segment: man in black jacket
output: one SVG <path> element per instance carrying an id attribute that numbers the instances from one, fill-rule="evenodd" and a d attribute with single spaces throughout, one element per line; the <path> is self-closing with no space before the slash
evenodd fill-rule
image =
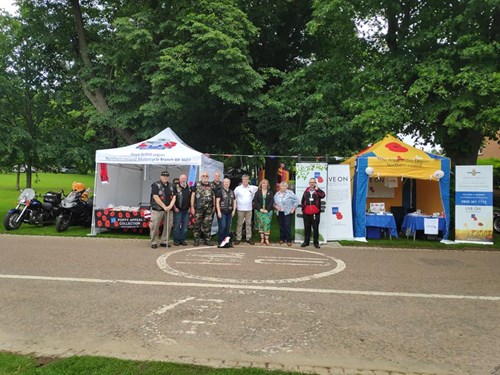
<path id="1" fill-rule="evenodd" d="M 182 245 L 186 246 L 186 234 L 188 227 L 189 211 L 190 207 L 191 189 L 187 183 L 187 176 L 183 173 L 179 178 L 179 183 L 175 185 L 176 201 L 174 207 L 173 232 L 174 244 L 175 246 Z"/>
<path id="2" fill-rule="evenodd" d="M 321 208 L 321 199 L 325 197 L 325 193 L 317 185 L 315 177 L 309 180 L 309 185 L 304 192 L 301 201 L 304 225 L 304 241 L 301 245 L 302 248 L 310 245 L 311 226 L 313 230 L 313 236 L 314 246 L 319 249 L 320 248 L 319 241 L 319 228 Z"/>
<path id="3" fill-rule="evenodd" d="M 176 200 L 173 184 L 168 182 L 170 172 L 166 171 L 161 172 L 160 180 L 151 185 L 151 197 L 150 201 L 151 207 L 150 235 L 151 239 L 151 248 L 156 249 L 158 246 L 159 229 L 163 221 L 163 228 L 160 246 L 163 247 L 168 247 L 168 242 L 171 218 L 171 212 Z"/>

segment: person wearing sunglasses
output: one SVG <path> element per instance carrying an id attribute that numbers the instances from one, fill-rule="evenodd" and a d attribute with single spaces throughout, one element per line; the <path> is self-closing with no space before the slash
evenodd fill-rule
<path id="1" fill-rule="evenodd" d="M 151 197 L 150 201 L 151 207 L 150 233 L 151 243 L 151 248 L 156 249 L 158 245 L 159 230 L 163 222 L 163 228 L 160 245 L 162 247 L 169 247 L 168 243 L 170 228 L 172 209 L 176 201 L 176 197 L 173 184 L 169 183 L 169 171 L 163 171 L 160 176 L 160 180 L 151 185 Z"/>

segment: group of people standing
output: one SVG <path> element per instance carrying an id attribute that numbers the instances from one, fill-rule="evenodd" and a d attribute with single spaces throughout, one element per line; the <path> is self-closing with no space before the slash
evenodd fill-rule
<path id="1" fill-rule="evenodd" d="M 214 214 L 218 221 L 218 246 L 223 248 L 231 230 L 232 217 L 237 216 L 237 228 L 233 245 L 239 245 L 243 238 L 243 229 L 245 225 L 245 241 L 254 246 L 252 221 L 260 235 L 260 244 L 269 246 L 272 215 L 275 210 L 278 219 L 280 235 L 279 243 L 292 246 L 291 220 L 296 209 L 301 203 L 304 223 L 304 242 L 300 245 L 304 247 L 310 245 L 311 227 L 313 232 L 313 243 L 316 248 L 320 248 L 318 227 L 320 222 L 321 200 L 326 194 L 318 187 L 315 179 L 311 178 L 300 202 L 294 192 L 288 189 L 288 183 L 284 181 L 279 184 L 279 190 L 274 194 L 268 180 L 263 178 L 257 186 L 251 185 L 249 175 L 243 175 L 241 183 L 233 191 L 230 187 L 231 181 L 227 177 L 221 182 L 219 172 L 214 172 L 214 181 L 209 181 L 209 174 L 205 171 L 201 173 L 201 179 L 192 186 L 188 184 L 186 175 L 181 175 L 177 183 L 169 183 L 169 171 L 162 171 L 159 180 L 151 185 L 151 219 L 150 226 L 151 248 L 156 249 L 160 238 L 159 247 L 169 247 L 168 241 L 172 224 L 174 246 L 185 245 L 190 213 L 194 218 L 193 230 L 194 246 L 199 246 L 201 242 L 208 246 L 213 246 L 211 239 L 211 228 Z M 159 233 L 162 222 L 166 223 L 160 237 Z"/>

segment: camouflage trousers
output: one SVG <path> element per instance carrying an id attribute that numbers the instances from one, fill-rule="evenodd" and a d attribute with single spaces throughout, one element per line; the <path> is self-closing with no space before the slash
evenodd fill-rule
<path id="1" fill-rule="evenodd" d="M 214 210 L 212 206 L 203 207 L 195 210 L 195 222 L 193 226 L 193 236 L 195 240 L 201 238 L 201 233 L 203 233 L 205 239 L 211 238 L 211 230 L 213 215 Z"/>

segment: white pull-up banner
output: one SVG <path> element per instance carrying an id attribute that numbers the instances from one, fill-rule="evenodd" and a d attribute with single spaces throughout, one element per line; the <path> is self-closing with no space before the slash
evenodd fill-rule
<path id="1" fill-rule="evenodd" d="M 327 240 L 353 240 L 353 225 L 352 210 L 351 187 L 349 165 L 338 164 L 340 165 L 328 165 L 328 173 L 326 203 L 326 208 L 324 216 L 321 220 L 325 219 L 327 231 Z"/>
<path id="2" fill-rule="evenodd" d="M 325 163 L 296 163 L 296 187 L 295 192 L 300 203 L 304 192 L 309 185 L 309 178 L 315 178 L 317 182 L 317 186 L 327 194 L 327 169 L 328 165 Z M 304 239 L 304 227 L 302 210 L 299 206 L 296 211 L 295 222 L 295 242 L 302 242 Z M 322 198 L 321 205 L 321 209 L 319 229 L 319 240 L 321 244 L 327 241 L 327 230 L 325 216 L 325 207 L 326 201 Z"/>

